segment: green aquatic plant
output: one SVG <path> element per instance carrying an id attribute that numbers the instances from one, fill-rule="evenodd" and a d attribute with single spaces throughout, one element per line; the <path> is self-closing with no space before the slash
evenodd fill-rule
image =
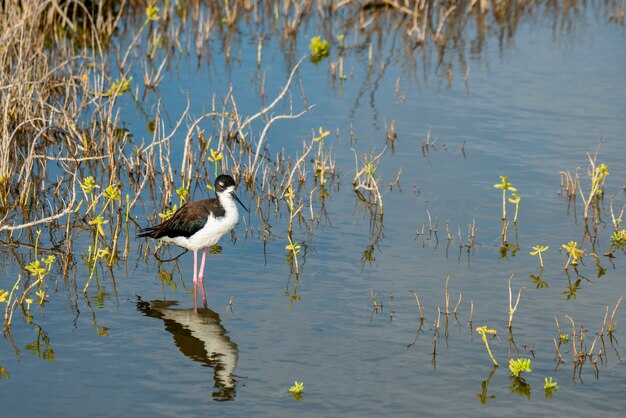
<path id="1" fill-rule="evenodd" d="M 558 388 L 558 383 L 555 381 L 553 381 L 552 377 L 546 377 L 545 379 L 544 390 L 557 390 Z"/>
<path id="2" fill-rule="evenodd" d="M 171 209 L 167 209 L 163 212 L 158 214 L 159 218 L 163 221 L 169 220 L 176 212 L 178 208 L 177 205 L 174 205 Z"/>
<path id="3" fill-rule="evenodd" d="M 578 260 L 582 259 L 584 255 L 584 251 L 578 247 L 578 243 L 574 241 L 571 241 L 566 244 L 562 244 L 562 248 L 565 249 L 568 255 L 568 259 L 564 268 L 567 269 L 569 265 L 575 266 L 578 264 Z"/>
<path id="4" fill-rule="evenodd" d="M 382 152 L 376 155 L 372 154 L 368 157 L 367 155 L 362 155 L 361 166 L 360 168 L 357 155 L 355 150 L 355 174 L 352 183 L 354 191 L 359 199 L 371 208 L 375 208 L 375 205 L 378 204 L 379 212 L 377 215 L 381 220 L 384 210 L 382 196 L 379 185 L 380 179 L 376 177 L 377 167 L 385 151 L 384 148 Z"/>
<path id="5" fill-rule="evenodd" d="M 483 325 L 485 326 L 475 328 L 477 329 L 474 330 L 481 335 L 482 340 L 484 343 L 488 353 L 493 363 L 497 368 L 498 364 L 490 349 L 487 338 L 487 334 L 491 334 L 495 336 L 498 332 L 494 329 L 488 329 L 486 325 Z"/>
<path id="6" fill-rule="evenodd" d="M 37 291 L 36 294 L 39 298 L 38 303 L 39 305 L 43 305 L 47 300 L 45 299 L 48 295 L 41 289 Z"/>
<path id="7" fill-rule="evenodd" d="M 290 245 L 285 246 L 285 249 L 290 252 L 291 255 L 293 260 L 294 268 L 296 273 L 299 273 L 299 267 L 298 262 L 297 255 L 300 251 L 301 247 L 300 245 L 296 244 L 292 241 L 291 236 L 288 236 L 289 244 Z"/>
<path id="8" fill-rule="evenodd" d="M 93 176 L 89 176 L 84 178 L 82 182 L 78 181 L 81 188 L 86 194 L 90 194 L 96 189 L 100 188 L 100 186 L 96 184 L 95 180 Z"/>
<path id="9" fill-rule="evenodd" d="M 321 126 L 319 129 L 319 136 L 314 136 L 313 141 L 318 143 L 318 150 L 317 155 L 314 162 L 315 166 L 315 175 L 319 180 L 321 186 L 325 185 L 327 180 L 325 177 L 325 175 L 330 168 L 327 164 L 326 160 L 328 159 L 323 154 L 323 146 L 324 138 L 330 135 L 330 131 L 325 131 Z"/>
<path id="10" fill-rule="evenodd" d="M 83 289 L 83 293 L 86 293 L 89 285 L 95 273 L 98 261 L 104 259 L 106 263 L 110 266 L 118 260 L 118 252 L 116 248 L 119 231 L 116 226 L 113 236 L 113 249 L 108 247 L 104 248 L 100 248 L 100 236 L 104 242 L 106 235 L 103 226 L 109 223 L 109 220 L 104 218 L 104 214 L 108 207 L 115 201 L 121 201 L 121 189 L 119 184 L 114 184 L 106 187 L 102 195 L 106 200 L 99 214 L 86 223 L 91 226 L 95 226 L 93 244 L 88 247 L 88 254 L 86 258 L 86 262 L 90 270 L 90 275 Z M 95 214 L 99 198 L 94 196 L 90 193 L 87 195 L 92 195 L 92 201 L 91 206 Z M 87 189 L 81 185 L 85 193 L 94 191 L 93 187 Z M 91 186 L 95 184 L 92 180 L 85 181 L 86 185 Z"/>
<path id="11" fill-rule="evenodd" d="M 54 255 L 39 258 L 39 241 L 42 230 L 37 230 L 34 248 L 34 260 L 23 267 L 34 280 L 28 280 L 21 291 L 19 285 L 23 276 L 20 273 L 10 292 L 0 288 L 0 303 L 5 303 L 4 326 L 5 330 L 9 329 L 11 325 L 13 312 L 17 306 L 22 306 L 25 316 L 26 322 L 31 323 L 33 318 L 29 311 L 33 300 L 30 296 L 32 290 L 36 288 L 35 294 L 39 297 L 38 303 L 41 307 L 46 302 L 45 298 L 47 295 L 44 290 L 45 278 L 49 274 L 56 259 Z"/>
<path id="12" fill-rule="evenodd" d="M 157 7 L 153 5 L 148 5 L 145 12 L 147 21 L 158 21 L 160 18 L 159 13 L 160 9 Z"/>
<path id="13" fill-rule="evenodd" d="M 101 226 L 106 224 L 110 221 L 104 219 L 102 216 L 99 216 L 94 219 L 88 222 L 89 225 L 95 225 L 97 233 L 103 237 L 105 237 L 106 236 L 104 230 Z M 97 239 L 97 234 L 96 236 L 96 241 Z M 97 245 L 94 245 L 94 247 L 97 246 Z M 97 240 L 96 243 L 97 244 Z"/>
<path id="14" fill-rule="evenodd" d="M 568 343 L 569 341 L 569 335 L 567 334 L 564 334 L 560 335 L 560 342 L 563 343 Z"/>
<path id="15" fill-rule="evenodd" d="M 47 269 L 42 267 L 42 266 L 39 260 L 36 260 L 25 266 L 25 269 L 30 272 L 32 276 L 34 276 L 39 280 L 41 280 L 45 275 L 47 273 Z"/>
<path id="16" fill-rule="evenodd" d="M 519 377 L 522 372 L 527 372 L 527 373 L 531 372 L 531 360 L 529 359 L 519 358 L 521 359 L 509 359 L 509 369 L 513 377 Z"/>
<path id="17" fill-rule="evenodd" d="M 131 83 L 133 78 L 132 76 L 128 78 L 123 77 L 122 79 L 117 79 L 113 82 L 108 91 L 101 93 L 102 97 L 115 97 L 120 96 L 127 92 L 131 90 Z"/>
<path id="18" fill-rule="evenodd" d="M 20 282 L 22 278 L 21 274 L 18 274 L 18 277 L 13 286 L 7 297 L 6 294 L 3 294 L 3 299 L 6 303 L 4 316 L 5 324 L 4 328 L 5 330 L 10 328 L 12 320 L 12 315 L 15 308 L 18 302 L 17 300 L 13 298 L 15 292 L 18 288 Z"/>
<path id="19" fill-rule="evenodd" d="M 506 221 L 506 192 L 509 191 L 516 194 L 517 190 L 508 180 L 508 176 L 500 176 L 501 182 L 493 185 L 493 187 L 502 190 L 502 219 Z"/>
<path id="20" fill-rule="evenodd" d="M 319 36 L 315 36 L 311 38 L 309 48 L 312 54 L 311 61 L 315 63 L 319 62 L 328 56 L 330 51 L 330 47 L 328 41 L 324 40 Z"/>
<path id="21" fill-rule="evenodd" d="M 180 204 L 182 206 L 184 203 L 189 193 L 189 190 L 186 188 L 181 186 L 181 187 L 176 190 L 176 194 L 178 195 Z"/>
<path id="22" fill-rule="evenodd" d="M 513 223 L 516 224 L 517 219 L 518 215 L 519 205 L 521 198 L 517 192 L 513 192 L 511 198 L 508 198 L 508 201 L 514 204 L 515 204 L 515 210 Z"/>
<path id="23" fill-rule="evenodd" d="M 598 166 L 595 165 L 595 156 L 593 159 L 589 158 L 591 163 L 591 168 L 588 173 L 591 181 L 591 188 L 587 199 L 583 193 L 582 195 L 585 205 L 583 217 L 586 221 L 588 218 L 588 210 L 592 202 L 600 197 L 604 192 L 604 185 L 606 177 L 610 174 L 607 165 L 603 163 Z"/>
<path id="24" fill-rule="evenodd" d="M 121 196 L 120 189 L 118 185 L 108 185 L 103 193 L 103 198 L 104 196 L 107 200 L 105 207 L 112 201 L 119 201 L 121 200 Z"/>
<path id="25" fill-rule="evenodd" d="M 558 391 L 558 385 L 556 381 L 553 381 L 552 377 L 546 377 L 545 379 L 544 388 L 544 392 L 546 399 L 551 399 L 553 395 L 553 391 L 554 392 Z"/>
<path id="26" fill-rule="evenodd" d="M 81 183 L 79 180 L 79 184 L 85 196 L 88 205 L 87 210 L 88 212 L 90 208 L 93 212 L 95 214 L 97 198 L 94 194 L 95 190 L 100 188 L 100 185 L 97 184 L 93 176 L 86 176 Z"/>
<path id="27" fill-rule="evenodd" d="M 550 246 L 546 246 L 536 245 L 532 249 L 535 250 L 530 252 L 530 255 L 534 256 L 538 255 L 539 257 L 541 269 L 543 269 L 544 265 L 542 257 L 542 253 L 548 250 Z"/>
<path id="28" fill-rule="evenodd" d="M 223 155 L 221 151 L 217 150 L 217 151 L 211 148 L 210 151 L 210 155 L 207 159 L 211 162 L 214 163 L 214 177 L 217 177 L 218 173 L 218 162 L 223 159 Z"/>
<path id="29" fill-rule="evenodd" d="M 295 381 L 293 386 L 289 387 L 289 391 L 293 396 L 296 400 L 302 400 L 302 394 L 304 389 L 304 385 L 303 382 L 301 382 Z"/>
<path id="30" fill-rule="evenodd" d="M 620 230 L 615 232 L 610 238 L 611 243 L 611 247 L 621 249 L 625 247 L 626 245 L 626 229 L 622 229 Z"/>
<path id="31" fill-rule="evenodd" d="M 295 381 L 293 386 L 290 387 L 289 391 L 290 393 L 299 394 L 303 393 L 304 387 L 304 386 L 303 382 L 301 382 Z"/>

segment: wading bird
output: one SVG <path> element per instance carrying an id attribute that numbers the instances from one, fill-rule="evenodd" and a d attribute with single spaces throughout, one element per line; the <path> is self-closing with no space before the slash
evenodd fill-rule
<path id="1" fill-rule="evenodd" d="M 231 176 L 222 174 L 215 179 L 214 187 L 216 192 L 216 197 L 187 203 L 177 210 L 171 218 L 158 225 L 141 230 L 137 237 L 148 237 L 177 245 L 181 247 L 194 252 L 194 273 L 193 277 L 194 291 L 194 309 L 197 309 L 197 287 L 200 286 L 204 307 L 207 305 L 203 279 L 207 248 L 216 244 L 222 236 L 231 231 L 239 221 L 239 215 L 236 201 L 248 212 L 250 212 L 235 194 L 236 183 Z M 203 250 L 201 262 L 198 270 L 198 250 Z"/>

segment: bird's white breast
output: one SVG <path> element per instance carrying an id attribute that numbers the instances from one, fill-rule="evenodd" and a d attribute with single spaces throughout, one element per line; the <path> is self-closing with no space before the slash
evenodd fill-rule
<path id="1" fill-rule="evenodd" d="M 239 217 L 238 210 L 233 199 L 221 199 L 221 203 L 225 210 L 225 216 L 215 218 L 212 214 L 208 215 L 206 223 L 203 228 L 188 238 L 183 237 L 167 238 L 162 240 L 172 243 L 188 249 L 194 251 L 212 246 L 216 244 L 222 236 L 231 231 L 237 224 Z"/>

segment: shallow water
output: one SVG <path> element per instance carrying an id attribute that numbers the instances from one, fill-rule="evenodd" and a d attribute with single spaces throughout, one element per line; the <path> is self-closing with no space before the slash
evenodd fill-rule
<path id="1" fill-rule="evenodd" d="M 114 267 L 115 284 L 110 278 L 100 278 L 105 298 L 87 298 L 58 279 L 48 290 L 51 301 L 36 321 L 48 335 L 55 360 L 42 360 L 25 346 L 37 339 L 38 328 L 24 323 L 13 324 L 14 349 L 5 337 L 0 362 L 11 376 L 1 381 L 2 416 L 124 416 L 135 414 L 158 416 L 239 415 L 496 416 L 587 415 L 621 416 L 625 410 L 626 368 L 607 340 L 607 363 L 599 366 L 598 378 L 588 363 L 574 377 L 571 351 L 562 346 L 565 363 L 556 368 L 553 338 L 559 338 L 552 318 L 556 314 L 564 331 L 572 335 L 566 314 L 585 327 L 587 348 L 602 325 L 606 304 L 612 308 L 626 290 L 624 253 L 612 260 L 599 256 L 606 273 L 599 279 L 591 256 L 579 270 L 585 278 L 575 298 L 566 299 L 565 255 L 558 252 L 561 244 L 582 238 L 579 201 L 577 223 L 559 192 L 559 172 L 584 167 L 602 137 L 599 160 L 609 165 L 605 203 L 626 185 L 626 33 L 592 8 L 576 20 L 574 30 L 555 33 L 548 19 L 521 23 L 513 42 L 501 50 L 495 42 L 488 44 L 480 58 L 471 59 L 467 85 L 463 80 L 464 68 L 456 68 L 451 82 L 436 75 L 436 62 L 418 62 L 417 80 L 407 71 L 401 56 L 390 54 L 384 73 L 368 74 L 367 55 L 348 55 L 344 66 L 351 76 L 338 87 L 329 78 L 325 61 L 315 66 L 306 60 L 299 72 L 309 103 L 316 107 L 299 119 L 277 122 L 269 138 L 270 155 L 284 148 L 293 155 L 319 126 L 329 129 L 340 180 L 326 201 L 327 220 L 315 227 L 298 282 L 296 298 L 290 298 L 295 285 L 285 261 L 286 219 L 278 218 L 265 250 L 261 239 L 243 232 L 261 225 L 253 211 L 240 222 L 237 242 L 222 239 L 223 253 L 209 258 L 206 285 L 209 310 L 192 313 L 192 296 L 187 293 L 193 269 L 190 253 L 162 267 L 175 275 L 176 288 L 165 286 L 158 276 L 158 263 L 143 253 L 135 240 L 127 263 Z M 222 54 L 215 53 L 208 68 L 197 70 L 193 62 L 172 69 L 158 91 L 170 114 L 181 114 L 189 94 L 192 113 L 199 115 L 209 107 L 211 93 L 224 96 L 231 82 L 242 114 L 258 110 L 256 43 L 242 34 L 235 60 L 227 69 Z M 369 212 L 358 204 L 350 184 L 354 175 L 354 154 L 384 149 L 386 125 L 393 119 L 398 135 L 393 152 L 388 148 L 377 170 L 384 186 L 384 228 L 379 241 L 371 234 Z M 491 186 L 506 174 L 522 195 L 517 229 L 520 251 L 503 258 L 500 253 L 501 194 Z M 525 286 L 512 326 L 519 357 L 532 357 L 532 372 L 524 376 L 531 389 L 529 397 L 510 392 L 507 278 L 514 272 L 513 289 Z M 275 41 L 267 43 L 262 70 L 267 73 L 266 90 L 270 96 L 284 83 L 290 67 Z M 479 335 L 470 331 L 470 300 L 474 306 L 472 327 L 487 325 L 499 331 L 489 344 L 500 364 L 489 380 L 486 404 L 477 397 L 493 368 Z M 463 293 L 456 317 L 442 315 L 436 354 L 433 362 L 433 337 L 438 308 L 445 309 L 445 282 L 447 275 L 452 308 Z M 538 260 L 527 253 L 538 243 L 551 246 L 544 255 L 546 288 L 538 289 L 528 276 L 538 273 Z M 128 103 L 125 121 L 137 139 L 143 136 L 146 122 Z M 416 234 L 429 215 L 439 220 L 438 244 Z M 457 227 L 465 238 L 474 219 L 478 228 L 474 250 L 458 249 Z M 599 237 L 599 252 L 609 251 L 610 218 L 606 213 Z M 544 397 L 543 382 L 550 375 L 560 384 L 551 400 Z M 411 289 L 418 292 L 427 317 L 414 344 L 421 321 Z M 304 382 L 303 400 L 297 401 L 287 392 L 295 380 Z M 173 167 L 180 167 L 182 140 L 173 142 Z M 306 53 L 307 40 L 316 33 L 302 31 L 298 56 Z M 617 311 L 617 338 L 623 331 L 624 307 Z M 426 153 L 421 144 L 429 132 L 435 143 Z M 307 241 L 309 232 L 304 228 L 293 231 L 298 240 Z M 90 273 L 79 263 L 77 273 L 83 284 Z M 400 187 L 387 188 L 401 167 Z M 364 262 L 363 253 L 374 240 L 372 259 Z M 370 288 L 383 309 L 373 312 Z M 248 206 L 253 203 L 243 186 L 238 192 Z M 445 221 L 454 237 L 446 250 Z M 144 226 L 147 216 L 137 209 L 134 218 Z M 16 275 L 16 265 L 3 266 L 7 276 Z M 352 124 L 357 141 L 351 144 L 348 133 Z M 397 77 L 404 101 L 395 94 Z"/>

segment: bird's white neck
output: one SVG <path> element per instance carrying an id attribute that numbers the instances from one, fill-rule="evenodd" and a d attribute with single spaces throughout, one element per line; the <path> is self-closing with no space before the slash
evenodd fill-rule
<path id="1" fill-rule="evenodd" d="M 234 211 L 237 215 L 238 209 L 235 200 L 231 193 L 235 192 L 232 186 L 221 192 L 217 193 L 217 196 L 221 205 L 223 206 L 226 211 Z"/>

